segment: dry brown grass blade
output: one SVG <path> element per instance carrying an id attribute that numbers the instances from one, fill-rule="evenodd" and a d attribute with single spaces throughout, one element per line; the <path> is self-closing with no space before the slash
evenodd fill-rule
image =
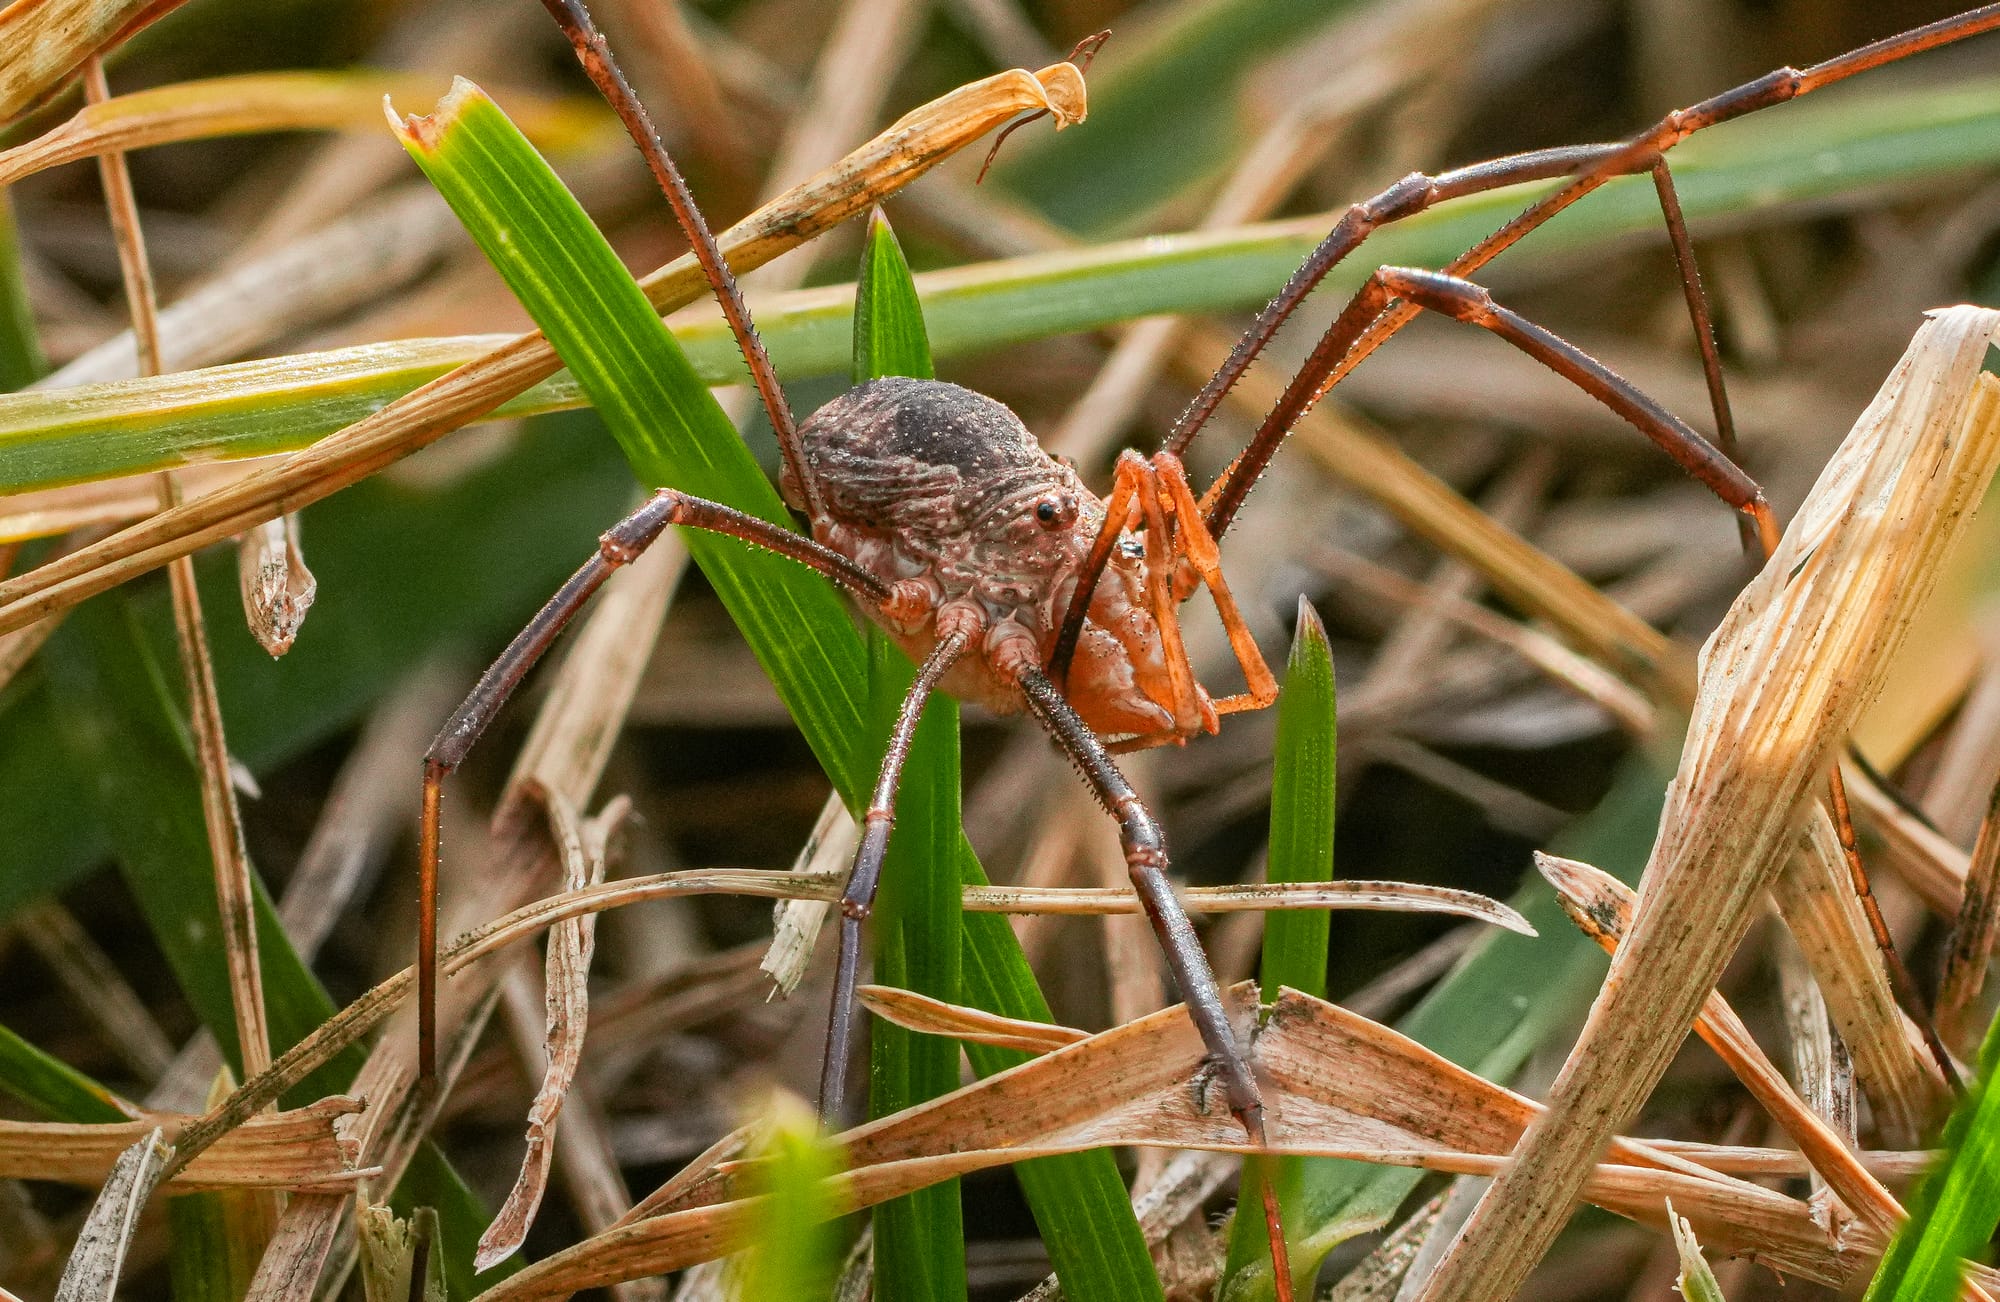
<path id="1" fill-rule="evenodd" d="M 1936 1002 L 1937 1029 L 1947 1045 L 1975 1047 L 1980 1025 L 1974 1012 L 1987 975 L 2000 918 L 1995 917 L 1996 890 L 2000 890 L 2000 787 L 1994 789 L 1972 853 L 1960 908 L 1952 934 L 1949 953 Z"/>
<path id="2" fill-rule="evenodd" d="M 775 995 L 790 995 L 803 978 L 833 903 L 829 900 L 785 900 L 774 907 L 773 937 L 759 968 L 771 978 Z M 793 871 L 804 874 L 832 874 L 851 863 L 859 840 L 859 828 L 836 791 L 828 796 L 812 830 L 794 862 Z"/>
<path id="3" fill-rule="evenodd" d="M 435 98 L 440 93 L 438 77 L 356 70 L 348 72 L 281 72 L 228 76 L 156 87 L 92 103 L 44 134 L 0 152 L 0 186 L 12 184 L 47 168 L 109 153 L 222 136 L 302 130 L 377 130 L 384 97 Z M 544 147 L 574 148 L 609 135 L 616 123 L 592 102 L 566 102 L 530 92 L 495 90 L 525 134 Z"/>
<path id="4" fill-rule="evenodd" d="M 1507 619 L 1482 606 L 1447 591 L 1434 590 L 1354 554 L 1329 550 L 1313 558 L 1316 566 L 1411 610 L 1433 609 L 1438 615 L 1510 650 L 1556 682 L 1596 704 L 1635 739 L 1644 740 L 1652 734 L 1655 714 L 1649 703 L 1621 679 L 1547 635 Z"/>
<path id="5" fill-rule="evenodd" d="M 191 558 L 182 557 L 169 566 L 169 582 L 190 727 L 198 762 L 204 821 L 215 873 L 217 902 L 242 1065 L 245 1076 L 266 1070 L 271 1058 L 249 865 L 200 599 Z M 154 284 L 129 173 L 122 153 L 108 152 L 98 159 L 142 373 L 157 374 L 162 370 L 159 324 Z M 101 104 L 110 97 L 101 58 L 94 54 L 84 62 L 84 89 L 88 101 Z M 180 485 L 170 471 L 158 476 L 160 506 L 168 511 L 180 502 Z"/>
<path id="6" fill-rule="evenodd" d="M 184 0 L 16 0 L 0 11 L 0 121 L 3 126 L 68 82 L 91 56 L 109 50 L 156 19 L 179 6 Z"/>
<path id="7" fill-rule="evenodd" d="M 561 363 L 538 331 L 522 336 L 428 384 L 283 463 L 106 539 L 0 586 L 0 633 L 18 628 L 123 581 L 343 488 L 470 421 L 555 372 Z M 1061 121 L 1078 120 L 1086 108 L 1081 74 L 1063 63 L 1035 74 L 1014 70 L 967 85 L 913 111 L 844 159 L 756 212 L 720 236 L 721 247 L 740 275 L 876 204 L 953 153 L 1020 113 L 1047 108 Z M 706 290 L 699 269 L 690 255 L 677 260 L 641 281 L 653 305 L 664 313 L 693 301 Z"/>
<path id="8" fill-rule="evenodd" d="M 1903 1209 L 1849 1148 L 1845 1140 L 1802 1100 L 1719 992 L 1710 993 L 1693 1029 L 1719 1055 L 1750 1093 L 1797 1144 L 1813 1168 L 1854 1211 L 1884 1235 L 1892 1233 L 1903 1217 Z M 1536 866 L 1555 889 L 1566 914 L 1586 935 L 1613 954 L 1630 923 L 1635 894 L 1628 886 L 1591 865 L 1537 852 Z"/>
<path id="9" fill-rule="evenodd" d="M 295 1110 L 260 1116 L 241 1126 L 173 1177 L 174 1187 L 182 1191 L 251 1187 L 346 1191 L 361 1174 L 355 1170 L 353 1146 L 335 1134 L 334 1122 L 361 1110 L 362 1105 L 352 1098 L 332 1097 Z M 148 1113 L 130 1122 L 89 1124 L 0 1121 L 0 1177 L 45 1180 L 88 1186 L 105 1181 L 119 1156 L 151 1131 L 174 1133 L 192 1119 L 178 1114 Z"/>
<path id="10" fill-rule="evenodd" d="M 769 898 L 815 897 L 836 900 L 844 884 L 845 870 L 820 876 L 765 870 L 717 869 L 676 872 L 620 880 L 533 901 L 455 937 L 439 951 L 440 978 L 449 977 L 562 921 L 642 901 L 708 894 L 737 894 Z M 263 1074 L 246 1080 L 235 1093 L 179 1135 L 180 1162 L 206 1146 L 392 1015 L 410 998 L 414 985 L 414 969 L 406 968 L 357 998 L 288 1050 Z M 1199 912 L 1208 900 L 1219 899 L 1237 907 L 1338 907 L 1344 900 L 1375 893 L 1384 883 L 1338 882 L 1191 889 L 1181 896 L 1190 912 Z M 1091 891 L 1088 913 L 1138 908 L 1134 896 Z M 1013 888 L 966 888 L 967 908 L 977 908 L 990 894 L 1003 897 Z M 992 900 L 992 911 L 1003 911 L 1004 898 Z M 1418 892 L 1439 892 L 1442 888 L 1417 887 Z M 1492 911 L 1506 912 L 1505 907 L 1487 902 Z"/>
<path id="11" fill-rule="evenodd" d="M 56 1292 L 56 1302 L 109 1302 L 116 1294 L 118 1280 L 140 1216 L 173 1150 L 154 1126 L 117 1154 L 98 1196 L 79 1231 Z"/>
<path id="12" fill-rule="evenodd" d="M 1005 1017 L 975 1008 L 952 1004 L 896 987 L 868 984 L 857 987 L 856 997 L 866 1009 L 885 1020 L 917 1032 L 948 1036 L 981 1044 L 1036 1053 L 1048 1052 L 1088 1038 L 1088 1033 L 1071 1027 Z"/>
<path id="13" fill-rule="evenodd" d="M 1968 854 L 1904 807 L 1858 766 L 1844 762 L 1840 768 L 1852 807 L 1881 844 L 1883 858 L 1931 909 L 1945 917 L 1955 917 L 1960 910 L 1969 869 Z"/>
<path id="14" fill-rule="evenodd" d="M 332 1231 L 346 1214 L 352 1196 L 346 1193 L 301 1193 L 290 1196 L 276 1230 L 266 1247 L 243 1302 L 306 1302 L 313 1297 L 318 1278 L 332 1249 Z"/>
<path id="15" fill-rule="evenodd" d="M 1825 778 L 1830 760 L 1885 674 L 1890 659 L 2000 459 L 2000 383 L 1979 373 L 2000 314 L 1962 306 L 1934 313 L 1819 480 L 1772 558 L 1740 595 L 1703 651 L 1700 689 L 1679 771 L 1671 788 L 1633 925 L 1550 1096 L 1548 1110 L 1522 1140 L 1515 1159 L 1490 1188 L 1424 1292 L 1424 1302 L 1512 1296 L 1559 1233 L 1605 1142 L 1649 1096 L 1796 841 L 1799 809 Z"/>
<path id="16" fill-rule="evenodd" d="M 1846 860 L 1831 818 L 1815 800 L 1789 861 L 1772 883 L 1771 894 L 1816 980 L 1833 1022 L 1852 1055 L 1855 1078 L 1874 1106 L 1875 1123 L 1888 1146 L 1905 1147 L 1916 1145 L 1949 1106 L 1952 1093 L 1925 1048 L 1922 1033 L 1899 1009 L 1881 951 L 1853 888 Z"/>
<path id="17" fill-rule="evenodd" d="M 830 1191 L 840 1207 L 865 1206 L 945 1177 L 1040 1154 L 1111 1144 L 1141 1144 L 1240 1151 L 1242 1136 L 1226 1113 L 1204 1111 L 1203 1048 L 1183 1010 L 1176 1008 L 1118 1027 L 946 1096 L 842 1135 L 850 1167 Z M 1459 1069 L 1395 1032 L 1308 996 L 1286 990 L 1257 1039 L 1257 1059 L 1267 1084 L 1274 1148 L 1490 1173 L 1538 1110 L 1534 1103 Z M 1852 1263 L 1812 1223 L 1804 1204 L 1641 1145 L 1617 1141 L 1590 1187 L 1590 1197 L 1623 1214 L 1661 1224 L 1660 1201 L 1669 1193 L 1716 1246 L 1755 1252 L 1786 1269 L 1821 1279 L 1839 1279 Z M 733 1198 L 747 1163 L 723 1159 L 676 1176 L 676 1195 L 653 1204 L 663 1214 L 634 1222 L 538 1263 L 484 1295 L 493 1300 L 546 1296 L 688 1264 L 731 1248 L 750 1204 Z M 1244 985 L 1230 992 L 1234 1015 L 1244 1023 L 1255 1018 L 1254 990 Z"/>

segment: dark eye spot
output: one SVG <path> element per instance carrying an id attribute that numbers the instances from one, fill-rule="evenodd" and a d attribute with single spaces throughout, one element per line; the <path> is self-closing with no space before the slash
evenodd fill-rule
<path id="1" fill-rule="evenodd" d="M 1035 506 L 1035 513 L 1038 520 L 1046 525 L 1052 524 L 1057 521 L 1060 511 L 1058 504 L 1054 500 L 1044 499 Z"/>

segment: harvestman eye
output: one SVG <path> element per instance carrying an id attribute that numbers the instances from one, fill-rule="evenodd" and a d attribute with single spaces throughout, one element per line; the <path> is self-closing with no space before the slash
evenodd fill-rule
<path id="1" fill-rule="evenodd" d="M 1046 527 L 1052 528 L 1069 523 L 1074 516 L 1075 508 L 1073 502 L 1066 498 L 1044 498 L 1037 503 L 1034 510 L 1035 518 Z"/>

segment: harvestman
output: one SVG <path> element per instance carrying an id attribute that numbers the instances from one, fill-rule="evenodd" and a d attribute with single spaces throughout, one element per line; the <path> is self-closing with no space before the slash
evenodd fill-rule
<path id="1" fill-rule="evenodd" d="M 436 1079 L 436 916 L 440 788 L 532 665 L 607 576 L 675 525 L 725 533 L 799 561 L 843 588 L 921 667 L 893 727 L 842 904 L 838 969 L 821 1090 L 822 1114 L 835 1121 L 841 1114 L 861 939 L 888 845 L 900 772 L 925 701 L 937 689 L 1005 714 L 1029 711 L 1075 764 L 1118 826 L 1131 877 L 1207 1050 L 1225 1101 L 1255 1145 L 1265 1143 L 1263 1104 L 1245 1053 L 1232 1034 L 1214 975 L 1168 880 L 1161 828 L 1113 762 L 1113 752 L 1169 744 L 1218 729 L 1220 715 L 1271 705 L 1278 687 L 1246 628 L 1221 572 L 1218 543 L 1290 428 L 1319 398 L 1422 309 L 1489 329 L 1605 404 L 1743 516 L 1746 540 L 1769 553 L 1778 526 L 1760 488 L 1732 461 L 1733 429 L 1708 310 L 1665 152 L 1693 133 L 1924 50 L 2000 26 L 2000 4 L 1987 5 L 1800 70 L 1783 68 L 1668 116 L 1626 141 L 1519 154 L 1435 175 L 1413 174 L 1350 209 L 1256 319 L 1151 458 L 1123 451 L 1108 498 L 1097 497 L 999 402 L 945 382 L 887 378 L 862 385 L 795 423 L 735 281 L 687 187 L 579 0 L 542 0 L 645 155 L 734 331 L 782 450 L 781 489 L 810 527 L 810 536 L 665 488 L 602 536 L 599 548 L 515 638 L 443 728 L 426 756 L 421 835 L 420 1066 L 426 1084 Z M 1713 444 L 1594 358 L 1499 304 L 1467 278 L 1544 221 L 1614 177 L 1645 172 L 1653 177 L 1700 347 L 1718 438 Z M 1376 228 L 1454 198 L 1536 179 L 1567 181 L 1440 270 L 1380 267 L 1332 323 L 1244 451 L 1198 500 L 1181 459 L 1222 399 L 1302 300 Z M 1247 690 L 1217 699 L 1196 680 L 1178 625 L 1178 607 L 1204 587 L 1212 595 Z M 1282 1235 L 1272 1235 L 1283 1296 Z"/>

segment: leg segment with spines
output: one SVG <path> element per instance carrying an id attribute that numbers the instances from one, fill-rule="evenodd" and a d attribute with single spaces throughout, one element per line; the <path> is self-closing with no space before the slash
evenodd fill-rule
<path id="1" fill-rule="evenodd" d="M 436 1082 L 436 959 L 442 782 L 457 768 L 532 667 L 611 574 L 643 553 L 671 523 L 727 534 L 797 560 L 822 573 L 867 604 L 880 604 L 890 597 L 888 586 L 844 557 L 795 532 L 720 504 L 663 488 L 601 537 L 598 551 L 577 570 L 498 657 L 435 737 L 425 757 L 420 842 L 419 944 L 418 951 L 419 1077 L 427 1089 Z"/>
<path id="2" fill-rule="evenodd" d="M 836 978 L 820 1087 L 821 1118 L 832 1128 L 839 1128 L 852 1039 L 862 926 L 871 913 L 889 847 L 896 798 L 904 766 L 922 713 L 942 676 L 964 655 L 972 638 L 961 629 L 940 638 L 925 661 L 899 709 L 863 822 L 862 834 L 850 875 L 840 902 L 840 934 Z"/>

